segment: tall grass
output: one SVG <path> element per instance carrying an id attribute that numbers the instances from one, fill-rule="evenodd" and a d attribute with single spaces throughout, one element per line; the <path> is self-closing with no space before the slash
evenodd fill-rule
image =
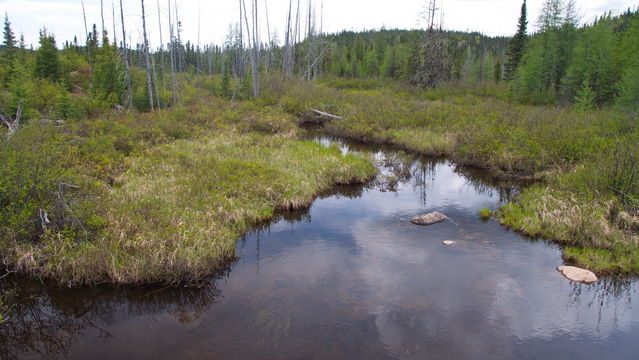
<path id="1" fill-rule="evenodd" d="M 505 206 L 497 215 L 503 224 L 532 236 L 540 236 L 567 245 L 566 260 L 603 273 L 636 273 L 639 268 L 638 234 L 639 230 L 639 169 L 637 154 L 639 147 L 639 122 L 635 116 L 619 109 L 602 109 L 586 111 L 582 109 L 519 104 L 510 99 L 510 90 L 507 86 L 484 83 L 447 84 L 437 89 L 424 90 L 405 85 L 359 81 L 350 86 L 343 80 L 320 84 L 293 82 L 280 87 L 279 92 L 270 94 L 271 102 L 279 105 L 283 110 L 303 116 L 310 116 L 309 109 L 314 108 L 341 116 L 343 120 L 335 119 L 326 124 L 326 131 L 368 142 L 389 144 L 415 152 L 431 155 L 446 155 L 459 163 L 486 168 L 498 177 L 543 180 L 544 184 L 524 190 L 515 203 Z"/>
<path id="2" fill-rule="evenodd" d="M 250 226 L 273 217 L 277 209 L 297 209 L 309 205 L 315 195 L 333 185 L 365 181 L 374 175 L 375 169 L 370 160 L 350 154 L 345 156 L 336 148 L 326 148 L 314 143 L 296 140 L 297 128 L 293 116 L 276 108 L 255 102 L 231 102 L 213 97 L 195 95 L 174 108 L 153 113 L 105 114 L 98 118 L 73 121 L 48 129 L 52 133 L 43 139 L 43 127 L 38 124 L 22 129 L 17 136 L 0 144 L 3 158 L 16 160 L 1 163 L 0 197 L 5 221 L 1 225 L 0 254 L 6 269 L 42 278 L 50 278 L 67 285 L 107 282 L 114 283 L 176 283 L 196 281 L 226 266 L 235 256 L 235 242 Z M 75 219 L 57 227 L 37 228 L 22 237 L 17 235 L 29 224 L 39 224 L 38 209 L 51 209 L 58 198 L 56 188 L 62 182 L 80 186 L 65 193 L 64 212 Z"/>

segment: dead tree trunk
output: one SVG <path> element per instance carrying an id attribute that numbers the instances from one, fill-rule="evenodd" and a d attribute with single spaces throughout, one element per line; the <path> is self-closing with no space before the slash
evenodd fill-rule
<path id="1" fill-rule="evenodd" d="M 268 9 L 268 0 L 264 0 L 265 8 L 265 13 L 267 29 L 268 41 L 268 45 L 266 49 L 265 70 L 265 74 L 268 75 L 268 72 L 270 67 L 271 59 L 272 43 L 270 25 Z"/>
<path id="2" fill-rule="evenodd" d="M 157 0 L 158 20 L 159 29 L 160 49 L 159 47 L 160 55 L 160 67 L 162 79 L 163 89 L 163 91 L 166 90 L 166 74 L 164 50 L 163 45 L 164 45 L 163 40 L 162 24 L 161 15 L 161 11 L 160 4 L 159 0 Z"/>
<path id="3" fill-rule="evenodd" d="M 132 107 L 132 95 L 131 80 L 129 66 L 129 61 L 127 44 L 126 39 L 126 34 L 123 9 L 122 0 L 120 0 L 120 9 L 121 21 L 123 40 L 123 53 L 125 65 L 125 76 L 127 84 L 127 105 L 130 110 Z"/>
<path id="4" fill-rule="evenodd" d="M 106 30 L 104 16 L 104 11 L 103 0 L 100 0 L 100 4 L 101 22 L 101 27 L 102 25 L 101 32 L 101 38 L 104 39 L 105 37 Z"/>
<path id="5" fill-rule="evenodd" d="M 416 74 L 413 76 L 412 81 L 417 84 L 426 87 L 435 87 L 448 78 L 450 62 L 445 48 L 441 23 L 437 27 L 437 13 L 440 9 L 437 6 L 437 0 L 428 0 L 427 12 L 425 16 L 428 28 L 426 31 L 424 41 L 422 45 L 422 57 Z"/>
<path id="6" fill-rule="evenodd" d="M 245 5 L 244 0 L 241 0 L 242 5 L 245 19 L 243 20 L 246 24 L 247 35 L 250 42 L 252 39 L 251 60 L 252 75 L 253 85 L 253 94 L 257 99 L 260 95 L 259 90 L 259 55 L 258 33 L 257 0 L 252 0 L 252 9 L 253 13 L 251 14 L 252 20 L 252 25 L 253 31 L 252 35 L 249 26 L 249 22 L 247 17 L 247 13 Z"/>
<path id="7" fill-rule="evenodd" d="M 174 34 L 174 28 L 171 9 L 171 5 L 170 0 L 168 0 L 169 21 L 170 39 L 170 47 L 171 69 L 172 93 L 173 99 L 173 103 L 176 104 L 178 100 L 177 89 L 176 67 L 175 41 Z"/>
<path id="8" fill-rule="evenodd" d="M 10 117 L 3 114 L 0 114 L 0 119 L 7 127 L 8 131 L 7 135 L 13 135 L 17 130 L 18 129 L 22 114 L 22 107 L 23 101 L 20 101 L 17 108 L 16 115 L 14 119 L 11 119 Z"/>
<path id="9" fill-rule="evenodd" d="M 146 70 L 147 76 L 147 84 L 150 108 L 153 112 L 154 109 L 153 98 L 153 92 L 152 73 L 151 64 L 149 56 L 149 44 L 147 35 L 146 26 L 145 11 L 144 0 L 141 0 L 142 13 L 143 31 L 143 38 L 144 46 L 143 44 L 144 50 L 143 48 L 145 59 Z"/>
<path id="10" fill-rule="evenodd" d="M 292 0 L 289 0 L 289 7 L 288 11 L 286 28 L 285 33 L 285 41 L 283 58 L 282 67 L 282 71 L 284 75 L 289 75 L 289 70 L 291 62 L 292 61 L 290 52 L 292 31 L 292 20 L 291 22 L 292 16 Z"/>
<path id="11" fill-rule="evenodd" d="M 113 38 L 113 45 L 117 48 L 118 45 L 116 31 L 116 24 L 115 5 L 113 1 L 112 2 L 112 16 Z"/>
<path id="12" fill-rule="evenodd" d="M 81 1 L 83 12 L 84 25 L 85 29 L 86 42 L 85 42 L 87 50 L 89 69 L 89 90 L 92 91 L 93 89 L 93 62 L 91 52 L 91 43 L 89 40 L 88 26 L 87 25 L 86 15 L 84 3 L 85 2 Z"/>

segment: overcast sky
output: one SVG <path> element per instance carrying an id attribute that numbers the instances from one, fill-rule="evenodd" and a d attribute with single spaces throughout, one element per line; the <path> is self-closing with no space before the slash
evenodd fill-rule
<path id="1" fill-rule="evenodd" d="M 420 28 L 419 15 L 426 0 L 324 0 L 323 22 L 325 31 L 353 30 L 385 28 Z M 37 45 L 38 29 L 45 26 L 56 35 L 59 44 L 76 36 L 83 40 L 84 29 L 81 0 L 0 0 L 0 11 L 8 14 L 16 35 L 24 34 L 27 43 Z M 445 29 L 478 31 L 490 35 L 512 35 L 515 30 L 522 0 L 440 0 L 443 4 Z M 238 20 L 238 0 L 177 0 L 180 18 L 183 23 L 183 37 L 197 43 L 198 36 L 198 23 L 200 23 L 200 43 L 222 43 L 228 31 L 229 24 Z M 576 0 L 584 20 L 591 20 L 597 15 L 609 10 L 618 13 L 628 8 L 639 6 L 639 0 Z M 262 12 L 267 2 L 271 32 L 276 32 L 281 39 L 289 0 L 259 0 Z M 125 11 L 125 23 L 134 42 L 141 38 L 141 9 L 139 0 L 123 0 Z M 159 34 L 157 0 L 145 0 L 148 25 L 152 44 L 159 45 Z M 100 25 L 100 0 L 85 0 L 88 22 Z M 528 0 L 530 22 L 533 26 L 544 0 Z M 164 30 L 164 42 L 168 37 L 168 0 L 159 0 Z M 112 29 L 112 1 L 118 6 L 120 0 L 104 0 L 106 29 Z M 120 33 L 119 9 L 116 9 L 116 27 Z M 262 39 L 266 39 L 266 22 L 263 21 Z M 315 0 L 319 17 L 321 0 Z M 307 0 L 300 0 L 305 5 Z"/>

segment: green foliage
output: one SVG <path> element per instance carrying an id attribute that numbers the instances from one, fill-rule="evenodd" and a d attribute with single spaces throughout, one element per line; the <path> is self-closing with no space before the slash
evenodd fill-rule
<path id="1" fill-rule="evenodd" d="M 59 184 L 65 182 L 72 182 L 71 175 L 66 162 L 67 148 L 63 137 L 58 134 L 56 129 L 46 125 L 34 124 L 26 124 L 14 135 L 8 137 L 4 136 L 0 137 L 0 156 L 3 160 L 0 165 L 0 238 L 7 242 L 26 240 L 36 240 L 41 235 L 43 230 L 39 216 L 39 209 L 51 212 L 50 219 L 54 222 L 60 221 L 62 215 L 55 212 L 57 199 L 56 194 Z"/>
<path id="2" fill-rule="evenodd" d="M 479 215 L 481 219 L 486 220 L 492 217 L 493 214 L 491 209 L 486 208 L 479 210 Z"/>
<path id="3" fill-rule="evenodd" d="M 121 104 L 126 90 L 127 85 L 125 81 L 124 69 L 119 59 L 118 49 L 114 46 L 109 45 L 108 41 L 105 36 L 103 45 L 95 51 L 95 59 L 93 85 L 93 93 L 96 98 L 105 100 L 111 104 Z"/>
<path id="4" fill-rule="evenodd" d="M 514 37 L 510 40 L 508 45 L 507 60 L 505 65 L 504 78 L 508 81 L 513 79 L 521 61 L 524 55 L 527 37 L 527 27 L 528 23 L 527 18 L 527 7 L 526 0 L 524 0 L 521 9 L 520 17 L 518 23 L 518 28 Z"/>
<path id="5" fill-rule="evenodd" d="M 8 68 L 10 73 L 14 62 L 16 53 L 17 52 L 16 45 L 16 39 L 11 26 L 7 13 L 5 13 L 4 27 L 3 32 L 3 42 L 4 48 L 2 56 L 2 65 Z"/>
<path id="6" fill-rule="evenodd" d="M 232 93 L 231 94 L 230 79 L 230 64 L 227 64 L 224 69 L 224 73 L 221 81 L 220 92 L 221 97 L 228 99 L 231 97 Z"/>
<path id="7" fill-rule="evenodd" d="M 503 79 L 503 66 L 500 58 L 497 58 L 494 68 L 494 80 L 497 84 L 498 83 Z"/>
<path id="8" fill-rule="evenodd" d="M 639 115 L 639 63 L 634 66 L 629 67 L 624 76 L 620 84 L 620 95 L 616 103 L 623 108 L 629 109 Z"/>
<path id="9" fill-rule="evenodd" d="M 47 79 L 53 82 L 59 81 L 61 77 L 61 68 L 59 60 L 59 56 L 54 37 L 53 35 L 47 32 L 46 27 L 40 31 L 40 40 L 39 38 L 40 47 L 36 52 L 35 75 L 40 78 Z"/>
<path id="10" fill-rule="evenodd" d="M 582 87 L 580 88 L 575 97 L 575 100 L 577 105 L 577 109 L 582 112 L 586 112 L 590 111 L 594 109 L 596 105 L 596 94 L 590 85 L 590 81 L 589 77 L 585 77 Z"/>
<path id="11" fill-rule="evenodd" d="M 597 25 L 584 29 L 575 48 L 572 62 L 563 81 L 565 94 L 570 98 L 574 97 L 577 92 L 587 87 L 594 93 L 594 102 L 598 105 L 610 103 L 613 99 L 617 90 L 616 85 L 619 79 L 618 67 L 614 60 L 614 44 L 613 27 L 610 21 L 600 21 Z M 582 99 L 579 95 L 576 99 Z"/>

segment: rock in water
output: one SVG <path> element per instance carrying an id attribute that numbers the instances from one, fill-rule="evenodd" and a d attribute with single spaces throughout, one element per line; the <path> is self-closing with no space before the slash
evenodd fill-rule
<path id="1" fill-rule="evenodd" d="M 447 218 L 446 216 L 438 212 L 433 212 L 431 213 L 415 217 L 411 220 L 412 223 L 416 225 L 426 226 L 431 225 L 445 221 Z"/>
<path id="2" fill-rule="evenodd" d="M 572 281 L 587 284 L 591 284 L 597 282 L 598 280 L 597 276 L 591 271 L 571 266 L 561 266 L 556 269 L 563 275 L 563 276 Z"/>
<path id="3" fill-rule="evenodd" d="M 447 240 L 442 242 L 444 243 L 443 244 L 447 246 L 452 246 L 456 243 L 453 241 Z"/>

